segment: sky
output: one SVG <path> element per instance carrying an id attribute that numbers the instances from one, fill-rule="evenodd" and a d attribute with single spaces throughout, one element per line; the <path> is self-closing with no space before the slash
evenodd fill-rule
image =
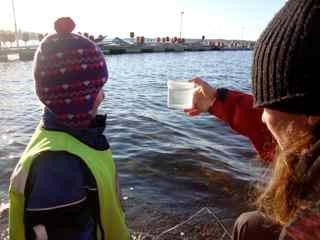
<path id="1" fill-rule="evenodd" d="M 53 21 L 59 17 L 70 16 L 76 23 L 76 32 L 88 32 L 95 35 L 100 34 L 110 37 L 129 37 L 129 32 L 134 32 L 136 36 L 155 37 L 174 36 L 178 36 L 181 28 L 181 12 L 184 12 L 182 19 L 182 37 L 189 38 L 199 38 L 203 35 L 207 38 L 239 39 L 256 40 L 268 23 L 280 8 L 285 4 L 286 0 L 171 0 L 85 0 L 14 0 L 18 28 L 23 31 L 27 31 L 49 33 L 53 33 Z M 0 29 L 9 30 L 14 30 L 13 18 L 11 0 L 1 0 L 0 17 Z"/>

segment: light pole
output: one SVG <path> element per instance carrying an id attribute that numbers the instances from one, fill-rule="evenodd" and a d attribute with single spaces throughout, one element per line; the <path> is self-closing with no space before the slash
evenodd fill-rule
<path id="1" fill-rule="evenodd" d="M 244 38 L 244 33 L 245 27 L 242 27 L 241 30 L 241 39 L 243 42 Z"/>
<path id="2" fill-rule="evenodd" d="M 184 11 L 181 11 L 180 16 L 180 33 L 179 36 L 181 40 L 182 37 L 183 23 L 183 19 Z"/>
<path id="3" fill-rule="evenodd" d="M 18 33 L 17 29 L 16 16 L 15 9 L 14 0 L 11 1 L 12 3 L 13 16 L 14 20 L 15 33 L 16 43 L 17 47 L 19 47 Z"/>

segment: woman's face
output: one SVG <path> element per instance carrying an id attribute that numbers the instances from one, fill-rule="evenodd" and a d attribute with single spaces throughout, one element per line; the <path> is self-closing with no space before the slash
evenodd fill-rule
<path id="1" fill-rule="evenodd" d="M 266 124 L 268 128 L 279 145 L 281 149 L 286 149 L 290 144 L 307 131 L 310 131 L 310 126 L 308 123 L 308 118 L 306 115 L 286 113 L 287 112 L 282 112 L 265 108 L 262 115 L 262 121 Z"/>

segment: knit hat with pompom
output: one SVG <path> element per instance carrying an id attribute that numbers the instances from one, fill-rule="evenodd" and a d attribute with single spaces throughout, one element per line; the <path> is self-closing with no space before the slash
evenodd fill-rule
<path id="1" fill-rule="evenodd" d="M 70 18 L 61 18 L 56 21 L 54 25 L 56 33 L 48 36 L 41 42 L 35 55 L 33 69 L 36 91 L 40 100 L 55 116 L 58 122 L 72 128 L 83 128 L 88 126 L 94 116 L 92 113 L 93 106 L 99 92 L 108 79 L 108 74 L 107 67 L 104 56 L 95 43 L 82 36 L 72 33 L 75 27 L 74 21 Z"/>

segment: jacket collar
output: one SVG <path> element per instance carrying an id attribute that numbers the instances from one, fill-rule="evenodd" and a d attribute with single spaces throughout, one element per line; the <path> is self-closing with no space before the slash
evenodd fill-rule
<path id="1" fill-rule="evenodd" d="M 47 130 L 58 131 L 66 132 L 76 138 L 80 141 L 89 146 L 99 150 L 104 150 L 110 147 L 106 138 L 103 134 L 105 130 L 106 126 L 106 115 L 98 115 L 92 120 L 91 125 L 87 128 L 77 129 L 66 126 L 58 122 L 53 112 L 46 108 L 44 110 L 42 121 L 42 127 Z"/>

